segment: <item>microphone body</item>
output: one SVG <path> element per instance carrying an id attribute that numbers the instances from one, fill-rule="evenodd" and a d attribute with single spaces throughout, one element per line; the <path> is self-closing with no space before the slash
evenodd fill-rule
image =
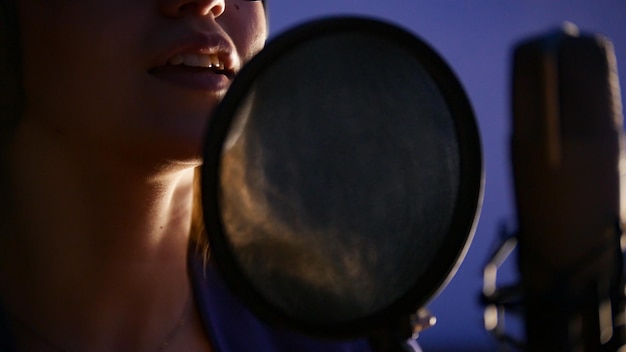
<path id="1" fill-rule="evenodd" d="M 527 347 L 528 351 L 616 351 L 624 337 L 616 322 L 623 300 L 621 236 L 621 225 L 624 219 L 624 190 L 621 185 L 624 174 L 622 111 L 615 56 L 610 41 L 600 36 L 582 35 L 571 25 L 551 34 L 522 42 L 515 48 L 513 79 L 513 129 L 511 148 L 519 231 L 519 267 L 522 285 Z"/>

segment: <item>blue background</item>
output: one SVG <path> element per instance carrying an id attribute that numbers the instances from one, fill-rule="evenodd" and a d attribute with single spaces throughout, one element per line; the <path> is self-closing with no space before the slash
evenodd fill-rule
<path id="1" fill-rule="evenodd" d="M 419 340 L 425 351 L 494 351 L 498 347 L 482 326 L 482 309 L 478 300 L 482 283 L 482 268 L 498 237 L 500 224 L 507 223 L 512 229 L 516 226 L 508 146 L 510 130 L 510 88 L 511 50 L 516 43 L 530 36 L 552 30 L 565 21 L 575 22 L 582 31 L 604 33 L 614 42 L 620 72 L 620 82 L 626 82 L 626 0 L 432 0 L 428 1 L 410 0 L 317 0 L 313 1 L 291 0 L 270 0 L 270 25 L 272 36 L 306 20 L 340 14 L 361 14 L 386 20 L 407 29 L 427 42 L 441 54 L 456 73 L 466 90 L 474 108 L 482 136 L 486 174 L 486 182 L 483 207 L 474 240 L 464 261 L 450 284 L 428 305 L 439 320 L 435 327 L 422 333 Z M 516 270 L 511 262 L 503 281 L 515 281 Z"/>

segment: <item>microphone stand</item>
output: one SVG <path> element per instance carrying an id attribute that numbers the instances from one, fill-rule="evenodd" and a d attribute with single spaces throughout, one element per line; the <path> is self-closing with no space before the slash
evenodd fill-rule
<path id="1" fill-rule="evenodd" d="M 611 246 L 594 250 L 590 255 L 566 270 L 552 273 L 556 280 L 547 290 L 541 292 L 528 288 L 523 289 L 523 297 L 529 351 L 616 351 L 624 344 L 623 323 L 624 292 L 623 272 L 619 241 L 621 231 L 615 237 L 617 241 Z M 615 266 L 612 271 L 613 276 L 609 282 L 599 279 L 593 278 L 580 282 L 577 278 L 585 276 L 586 268 L 595 266 L 597 262 L 608 255 L 615 258 Z M 522 277 L 533 274 L 533 266 L 520 262 L 520 268 L 527 268 L 528 272 L 521 272 Z M 532 253 L 520 255 L 520 259 L 533 260 Z M 520 246 L 520 253 L 524 249 Z"/>
<path id="2" fill-rule="evenodd" d="M 484 316 L 485 329 L 491 333 L 501 344 L 501 351 L 519 350 L 528 351 L 589 351 L 612 352 L 619 351 L 626 346 L 626 302 L 623 252 L 619 243 L 599 251 L 582 262 L 557 275 L 560 279 L 552 285 L 550 290 L 532 293 L 524 289 L 521 283 L 504 286 L 497 286 L 498 271 L 518 248 L 518 236 L 503 231 L 503 240 L 484 267 L 483 282 L 482 303 L 485 307 Z M 578 274 L 600 257 L 607 254 L 603 251 L 611 251 L 616 259 L 615 275 L 608 287 L 604 287 L 596 280 L 591 280 L 580 289 L 580 285 L 572 284 Z M 526 342 L 521 341 L 507 332 L 505 318 L 508 313 L 523 315 L 526 321 Z M 626 240 L 620 228 L 616 227 L 615 238 L 619 241 Z"/>

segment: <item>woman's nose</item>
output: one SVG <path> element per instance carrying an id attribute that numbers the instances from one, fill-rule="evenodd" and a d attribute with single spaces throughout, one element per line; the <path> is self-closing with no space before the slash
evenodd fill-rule
<path id="1" fill-rule="evenodd" d="M 162 13 L 168 17 L 177 18 L 175 17 L 194 16 L 205 16 L 211 14 L 215 18 L 221 15 L 225 9 L 225 0 L 159 0 L 159 6 Z"/>

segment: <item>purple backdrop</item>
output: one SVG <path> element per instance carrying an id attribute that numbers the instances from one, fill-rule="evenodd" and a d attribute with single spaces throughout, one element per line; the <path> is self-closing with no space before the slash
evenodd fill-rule
<path id="1" fill-rule="evenodd" d="M 602 33 L 611 38 L 615 46 L 618 62 L 621 66 L 620 81 L 626 83 L 626 0 L 453 0 L 422 1 L 416 0 L 320 0 L 312 1 L 270 0 L 270 24 L 273 35 L 305 20 L 339 14 L 362 14 L 386 20 L 406 28 L 429 43 L 445 58 L 456 73 L 467 91 L 475 111 L 482 136 L 486 171 L 486 184 L 483 208 L 474 240 L 462 265 L 451 282 L 428 306 L 438 318 L 437 326 L 421 334 L 420 341 L 426 351 L 490 351 L 498 349 L 495 343 L 482 329 L 482 309 L 478 302 L 482 281 L 482 267 L 494 245 L 500 223 L 505 222 L 514 227 L 515 218 L 511 176 L 509 166 L 508 141 L 510 130 L 509 94 L 510 90 L 511 48 L 520 40 L 532 35 L 556 28 L 564 21 L 574 22 L 581 30 Z M 514 281 L 515 270 L 512 265 L 505 277 Z"/>

